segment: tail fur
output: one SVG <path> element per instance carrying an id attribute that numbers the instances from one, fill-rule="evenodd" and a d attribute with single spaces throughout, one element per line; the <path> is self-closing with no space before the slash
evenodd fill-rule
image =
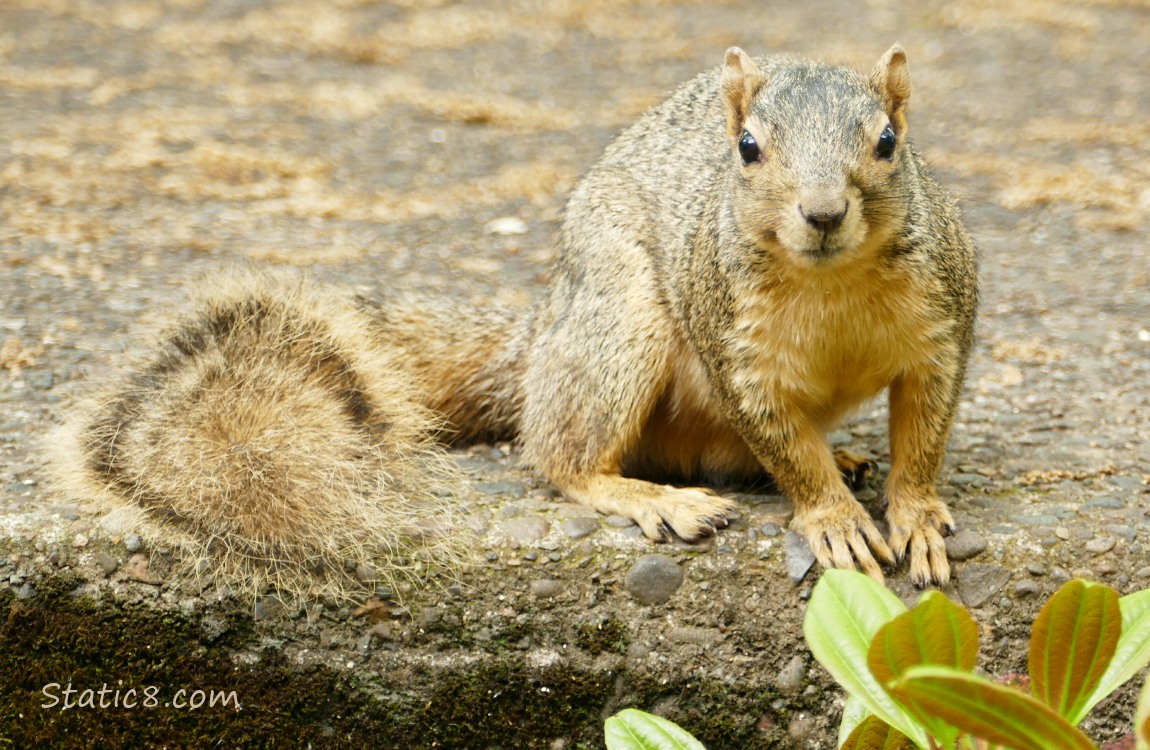
<path id="1" fill-rule="evenodd" d="M 408 292 L 373 300 L 361 299 L 360 303 L 372 317 L 371 329 L 379 346 L 401 356 L 405 366 L 422 387 L 426 405 L 445 419 L 445 441 L 455 443 L 512 439 L 518 434 L 522 399 L 521 384 L 530 332 L 530 310 L 490 307 L 478 309 L 462 299 L 420 295 Z"/>
<path id="2" fill-rule="evenodd" d="M 134 513 L 146 532 L 190 550 L 188 558 L 219 581 L 258 593 L 270 587 L 296 596 L 324 592 L 342 594 L 364 582 L 364 569 L 386 579 L 454 565 L 459 536 L 448 532 L 453 509 L 449 490 L 458 482 L 451 463 L 436 443 L 444 422 L 429 406 L 435 401 L 404 358 L 409 352 L 388 346 L 378 316 L 350 297 L 317 289 L 303 281 L 235 271 L 209 285 L 190 313 L 164 334 L 158 345 L 128 371 L 127 384 L 109 389 L 75 416 L 55 442 L 57 473 L 65 491 L 83 499 L 96 498 L 109 509 Z"/>

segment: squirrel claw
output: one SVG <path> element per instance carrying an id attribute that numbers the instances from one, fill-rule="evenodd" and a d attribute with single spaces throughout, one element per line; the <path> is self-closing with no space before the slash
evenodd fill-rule
<path id="1" fill-rule="evenodd" d="M 890 545 L 896 552 L 899 558 L 909 557 L 909 572 L 911 580 L 916 586 L 923 587 L 931 584 L 944 585 L 949 581 L 950 573 L 944 538 L 954 533 L 954 522 L 945 505 L 937 499 L 927 501 L 903 502 L 892 504 L 887 513 L 890 530 Z"/>

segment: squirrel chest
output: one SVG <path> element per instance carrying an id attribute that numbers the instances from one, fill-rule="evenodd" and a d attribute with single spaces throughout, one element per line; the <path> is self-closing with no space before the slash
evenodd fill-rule
<path id="1" fill-rule="evenodd" d="M 863 402 L 875 396 L 900 375 L 930 364 L 947 344 L 948 320 L 932 316 L 934 288 L 919 275 L 892 266 L 870 265 L 850 273 L 812 271 L 780 274 L 742 299 L 734 317 L 727 348 L 733 380 L 744 397 L 743 408 L 749 412 L 779 408 L 801 411 L 818 427 L 827 429 Z"/>

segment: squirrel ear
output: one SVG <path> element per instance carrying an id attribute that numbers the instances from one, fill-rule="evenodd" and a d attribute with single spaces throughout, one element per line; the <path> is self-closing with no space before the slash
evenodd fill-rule
<path id="1" fill-rule="evenodd" d="M 765 80 L 763 73 L 748 54 L 738 47 L 731 47 L 726 51 L 724 67 L 721 78 L 721 90 L 725 107 L 728 131 L 732 138 L 737 140 L 741 135 L 754 96 Z"/>
<path id="2" fill-rule="evenodd" d="M 870 81 L 880 96 L 893 128 L 898 136 L 906 130 L 907 124 L 906 113 L 911 87 L 906 55 L 901 46 L 895 44 L 882 57 L 871 72 Z"/>

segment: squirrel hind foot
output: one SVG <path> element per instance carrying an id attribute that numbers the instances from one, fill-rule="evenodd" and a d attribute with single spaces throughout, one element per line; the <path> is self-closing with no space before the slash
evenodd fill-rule
<path id="1" fill-rule="evenodd" d="M 578 480 L 561 489 L 568 498 L 589 506 L 605 514 L 617 514 L 634 520 L 648 538 L 657 541 L 669 541 L 672 533 L 683 541 L 693 542 L 711 535 L 728 524 L 728 518 L 735 510 L 734 504 L 708 488 L 694 487 L 682 488 L 614 475 L 601 475 Z"/>
<path id="2" fill-rule="evenodd" d="M 845 449 L 839 448 L 834 451 L 834 460 L 846 483 L 854 492 L 865 488 L 869 478 L 877 468 L 875 462 L 861 455 Z"/>

